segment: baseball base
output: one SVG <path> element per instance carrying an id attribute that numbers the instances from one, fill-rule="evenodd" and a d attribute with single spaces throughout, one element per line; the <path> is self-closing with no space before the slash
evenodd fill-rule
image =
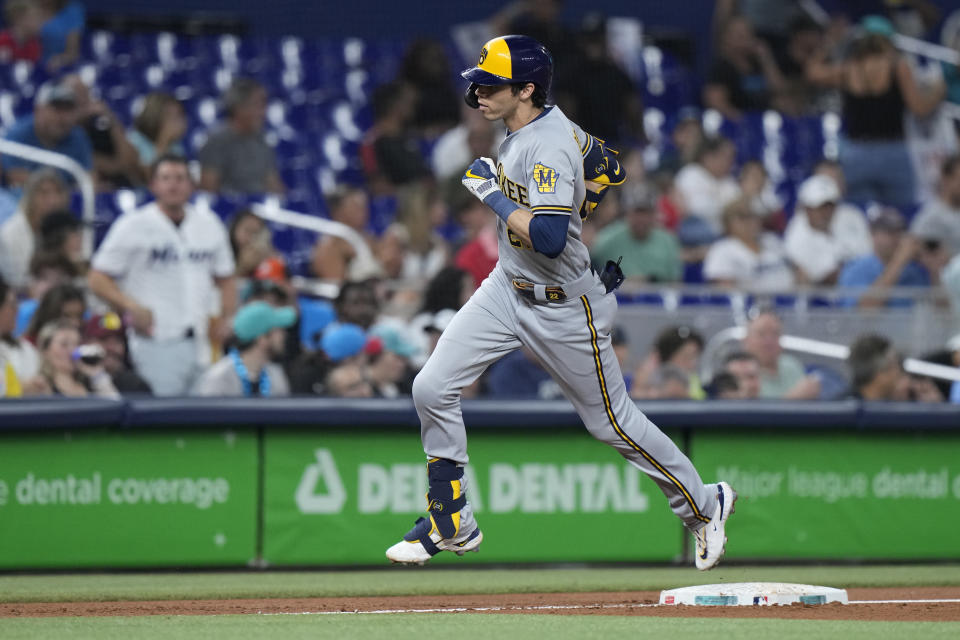
<path id="1" fill-rule="evenodd" d="M 735 606 L 809 604 L 825 604 L 831 602 L 849 603 L 846 590 L 820 586 L 769 582 L 767 583 L 741 583 L 701 585 L 662 591 L 658 602 L 662 605 Z"/>

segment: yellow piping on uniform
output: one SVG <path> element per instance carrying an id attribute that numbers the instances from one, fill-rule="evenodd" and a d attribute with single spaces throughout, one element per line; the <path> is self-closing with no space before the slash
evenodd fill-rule
<path id="1" fill-rule="evenodd" d="M 551 205 L 543 205 L 541 206 L 537 206 L 530 209 L 531 212 L 534 212 L 546 210 L 555 211 L 568 212 L 572 212 L 572 208 L 558 205 L 557 206 Z"/>
<path id="2" fill-rule="evenodd" d="M 593 350 L 596 369 L 601 388 L 604 405 L 609 421 L 620 438 L 640 454 L 666 477 L 682 494 L 691 507 L 696 518 L 704 522 L 710 522 L 710 518 L 703 516 L 692 497 L 681 482 L 667 470 L 647 452 L 623 432 L 613 413 L 606 385 L 599 353 L 597 332 L 593 324 L 592 311 L 586 296 L 585 294 L 580 298 L 586 312 L 588 324 L 591 334 L 591 343 Z"/>

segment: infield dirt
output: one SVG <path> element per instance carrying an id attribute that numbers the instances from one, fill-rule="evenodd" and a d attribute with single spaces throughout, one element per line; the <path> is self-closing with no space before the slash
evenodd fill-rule
<path id="1" fill-rule="evenodd" d="M 468 595 L 268 599 L 192 600 L 32 603 L 0 604 L 0 617 L 111 616 L 319 613 L 324 612 L 406 612 L 451 610 L 456 612 L 573 615 L 810 619 L 817 620 L 933 621 L 960 621 L 960 602 L 925 602 L 737 607 L 685 606 L 639 606 L 657 604 L 659 597 L 658 591 L 620 592 Z M 864 588 L 848 590 L 850 600 L 915 600 L 960 599 L 960 587 L 912 587 L 908 588 Z"/>

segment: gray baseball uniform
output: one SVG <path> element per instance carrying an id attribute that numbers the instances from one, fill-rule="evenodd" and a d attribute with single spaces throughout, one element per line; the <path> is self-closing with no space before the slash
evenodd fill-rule
<path id="1" fill-rule="evenodd" d="M 656 482 L 667 497 L 673 510 L 692 531 L 709 521 L 717 506 L 716 488 L 707 489 L 687 456 L 639 410 L 629 397 L 611 343 L 610 332 L 618 304 L 591 269 L 588 251 L 581 239 L 582 223 L 578 213 L 585 196 L 582 153 L 590 139 L 555 106 L 507 137 L 499 148 L 498 181 L 503 194 L 535 215 L 558 214 L 569 215 L 566 246 L 560 255 L 553 259 L 535 251 L 499 220 L 499 264 L 444 330 L 436 349 L 414 382 L 413 395 L 422 426 L 422 439 L 427 456 L 467 464 L 466 433 L 460 409 L 460 390 L 475 381 L 492 362 L 523 345 L 530 349 L 567 395 L 594 438 L 609 444 Z M 460 514 L 459 532 L 468 533 L 477 527 L 468 501 Z M 465 476 L 460 485 L 466 494 Z"/>

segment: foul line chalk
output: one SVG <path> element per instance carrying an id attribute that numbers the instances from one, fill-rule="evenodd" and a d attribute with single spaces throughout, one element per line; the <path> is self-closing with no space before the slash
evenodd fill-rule
<path id="1" fill-rule="evenodd" d="M 559 610 L 616 609 L 662 608 L 676 608 L 676 605 L 645 604 L 636 603 L 624 604 L 598 604 L 591 605 L 551 605 L 519 606 L 471 607 L 407 609 L 391 609 L 364 611 L 355 610 L 347 611 L 263 612 L 258 612 L 258 615 L 358 615 L 401 614 L 412 613 L 449 613 Z M 850 601 L 848 605 L 877 604 L 901 604 L 960 603 L 960 599 L 906 599 L 902 600 L 874 600 Z"/>
<path id="2" fill-rule="evenodd" d="M 259 615 L 347 615 L 380 614 L 427 613 L 495 612 L 512 611 L 563 610 L 612 609 L 647 608 L 660 607 L 660 604 L 607 604 L 585 605 L 541 605 L 520 607 L 516 606 L 472 607 L 413 609 L 397 609 L 362 611 L 358 610 L 348 611 L 289 612 L 272 612 L 268 613 L 258 612 Z"/>

